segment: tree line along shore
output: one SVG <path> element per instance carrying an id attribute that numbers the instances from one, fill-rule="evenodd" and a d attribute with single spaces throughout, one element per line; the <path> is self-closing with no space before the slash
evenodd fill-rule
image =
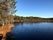
<path id="1" fill-rule="evenodd" d="M 28 17 L 18 16 L 14 16 L 14 22 L 53 22 L 53 18 L 47 18 L 35 17 L 32 16 Z"/>

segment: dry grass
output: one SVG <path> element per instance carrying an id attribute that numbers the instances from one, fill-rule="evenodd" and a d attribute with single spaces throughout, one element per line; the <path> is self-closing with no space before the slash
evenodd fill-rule
<path id="1" fill-rule="evenodd" d="M 1 27 L 0 25 L 0 35 L 1 33 L 4 37 L 6 34 L 6 33 L 12 31 L 10 30 L 14 27 L 11 23 L 10 25 L 3 26 Z"/>

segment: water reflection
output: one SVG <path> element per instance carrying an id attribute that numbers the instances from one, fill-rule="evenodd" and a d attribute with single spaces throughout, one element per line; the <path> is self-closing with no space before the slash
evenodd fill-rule
<path id="1" fill-rule="evenodd" d="M 41 22 L 43 23 L 15 23 L 15 28 L 13 28 L 12 33 L 14 35 L 15 39 L 13 40 L 53 40 L 53 23 L 49 23 L 43 22 L 45 23 Z"/>

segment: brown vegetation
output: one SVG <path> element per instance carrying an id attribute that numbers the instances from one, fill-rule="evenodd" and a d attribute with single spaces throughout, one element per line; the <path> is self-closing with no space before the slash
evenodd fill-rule
<path id="1" fill-rule="evenodd" d="M 6 37 L 6 33 L 9 32 L 11 32 L 12 28 L 14 27 L 13 24 L 9 24 L 11 25 L 6 25 L 1 27 L 0 25 L 0 34 L 4 35 L 3 36 L 2 38 L 4 39 Z"/>

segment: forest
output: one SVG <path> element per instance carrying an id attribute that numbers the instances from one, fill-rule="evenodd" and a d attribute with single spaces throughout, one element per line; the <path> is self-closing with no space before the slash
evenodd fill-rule
<path id="1" fill-rule="evenodd" d="M 47 18 L 35 17 L 32 16 L 28 17 L 18 16 L 14 16 L 14 22 L 53 22 L 53 18 Z"/>

